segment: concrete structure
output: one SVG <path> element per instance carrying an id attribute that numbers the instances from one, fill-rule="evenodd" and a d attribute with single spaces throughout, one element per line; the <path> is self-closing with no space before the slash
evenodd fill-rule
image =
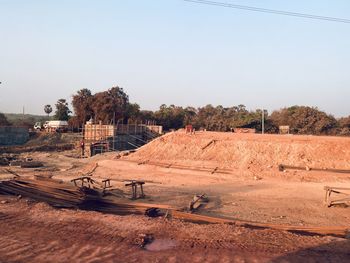
<path id="1" fill-rule="evenodd" d="M 4 146 L 21 145 L 25 143 L 29 140 L 29 132 L 27 128 L 21 127 L 14 127 L 8 126 L 10 127 L 0 127 L 0 146 Z"/>
<path id="2" fill-rule="evenodd" d="M 113 126 L 114 125 L 93 124 L 89 122 L 84 126 L 83 131 L 84 153 L 87 156 L 91 156 L 96 154 L 111 151 L 119 151 L 136 149 L 162 134 L 162 126 L 153 125 L 135 124 L 121 124 Z"/>

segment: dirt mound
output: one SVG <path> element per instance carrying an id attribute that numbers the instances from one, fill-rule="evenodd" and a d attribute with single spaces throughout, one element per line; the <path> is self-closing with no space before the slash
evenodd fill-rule
<path id="1" fill-rule="evenodd" d="M 243 170 L 258 168 L 263 170 L 269 168 L 276 168 L 281 164 L 324 169 L 328 168 L 343 169 L 350 169 L 350 138 L 336 137 L 302 136 L 282 135 L 239 134 L 229 133 L 207 132 L 190 135 L 179 131 L 161 137 L 148 144 L 141 148 L 135 153 L 123 158 L 131 161 L 148 162 L 165 162 L 171 164 L 181 164 L 185 165 L 215 167 Z"/>

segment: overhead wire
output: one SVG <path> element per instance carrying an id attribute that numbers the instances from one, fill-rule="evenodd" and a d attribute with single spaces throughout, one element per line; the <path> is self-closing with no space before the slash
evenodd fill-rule
<path id="1" fill-rule="evenodd" d="M 350 19 L 341 18 L 325 16 L 315 15 L 311 14 L 294 12 L 278 10 L 262 8 L 250 6 L 240 5 L 229 3 L 204 0 L 182 0 L 184 1 L 198 4 L 216 6 L 228 8 L 238 9 L 243 10 L 257 12 L 267 13 L 279 15 L 291 16 L 295 17 L 326 21 L 342 23 L 346 23 L 350 24 Z"/>

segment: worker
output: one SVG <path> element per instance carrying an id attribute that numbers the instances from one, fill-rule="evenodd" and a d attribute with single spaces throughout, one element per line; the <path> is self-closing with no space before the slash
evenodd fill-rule
<path id="1" fill-rule="evenodd" d="M 85 145 L 84 140 L 81 140 L 80 145 L 82 153 L 81 151 L 81 153 L 82 157 L 84 157 Z"/>

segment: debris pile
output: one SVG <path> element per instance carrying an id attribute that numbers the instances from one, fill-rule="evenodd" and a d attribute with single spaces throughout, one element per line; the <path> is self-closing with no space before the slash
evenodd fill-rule
<path id="1" fill-rule="evenodd" d="M 19 158 L 19 156 L 14 154 L 2 154 L 0 157 L 0 166 L 17 166 L 23 168 L 36 168 L 44 166 L 42 162 L 35 161 L 34 162 L 32 158 Z"/>
<path id="2" fill-rule="evenodd" d="M 9 163 L 17 159 L 17 155 L 11 154 L 4 154 L 0 155 L 0 166 L 7 166 L 11 164 Z"/>

